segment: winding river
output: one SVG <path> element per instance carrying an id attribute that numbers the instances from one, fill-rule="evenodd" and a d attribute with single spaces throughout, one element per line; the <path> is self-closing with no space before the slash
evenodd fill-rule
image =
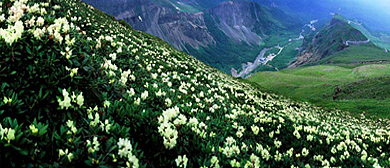
<path id="1" fill-rule="evenodd" d="M 238 73 L 236 69 L 232 68 L 231 71 L 233 77 L 240 77 L 244 78 L 261 64 L 265 64 L 269 61 L 270 61 L 282 52 L 283 48 L 284 47 L 280 47 L 280 45 L 275 46 L 270 48 L 264 48 L 257 57 L 253 63 L 249 62 L 247 64 L 243 64 L 243 70 Z M 274 48 L 278 48 L 279 50 L 280 51 L 276 54 L 271 54 L 267 57 L 265 59 L 264 55 L 265 55 L 267 51 L 274 49 Z"/>
<path id="2" fill-rule="evenodd" d="M 286 45 L 282 47 L 278 44 L 279 45 L 269 48 L 265 48 L 261 50 L 261 51 L 256 58 L 252 64 L 252 62 L 244 63 L 242 65 L 242 70 L 238 73 L 237 69 L 231 68 L 231 73 L 233 77 L 236 77 L 247 78 L 252 71 L 256 69 L 259 65 L 266 65 L 268 61 L 272 60 L 283 51 L 284 47 L 290 44 L 293 40 L 296 41 L 304 39 L 303 33 L 305 32 L 304 28 L 309 26 L 310 30 L 315 31 L 314 23 L 315 23 L 319 20 L 312 20 L 309 24 L 305 24 L 302 29 L 298 38 L 290 39 L 289 38 L 289 42 Z M 266 57 L 265 56 L 266 52 L 273 49 L 278 47 L 279 51 L 279 52 L 275 54 L 276 53 L 272 53 Z M 349 43 L 353 44 L 353 41 L 346 41 L 347 45 Z"/>

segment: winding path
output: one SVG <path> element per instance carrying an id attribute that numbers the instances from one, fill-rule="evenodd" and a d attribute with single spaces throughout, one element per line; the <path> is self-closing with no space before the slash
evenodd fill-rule
<path id="1" fill-rule="evenodd" d="M 242 66 L 242 70 L 238 73 L 236 69 L 232 68 L 231 69 L 231 73 L 233 77 L 240 77 L 245 78 L 249 77 L 251 72 L 257 68 L 260 64 L 265 65 L 266 65 L 268 61 L 271 61 L 283 51 L 284 47 L 290 44 L 292 40 L 296 41 L 304 39 L 303 33 L 305 32 L 304 27 L 308 27 L 313 31 L 315 31 L 314 23 L 315 23 L 319 20 L 312 20 L 309 24 L 305 24 L 302 29 L 302 30 L 298 38 L 291 39 L 287 40 L 289 41 L 286 45 L 282 47 L 278 44 L 279 45 L 269 48 L 264 48 L 259 54 L 256 58 L 254 62 L 243 63 Z M 266 57 L 264 57 L 267 51 L 274 49 L 274 48 L 278 48 L 279 49 L 278 53 L 272 53 L 270 54 Z M 347 44 L 351 43 L 352 45 L 353 41 L 346 41 Z M 276 67 L 274 69 L 278 70 Z"/>
<path id="2" fill-rule="evenodd" d="M 349 20 L 348 19 L 348 24 L 351 24 L 352 23 L 356 25 L 361 26 L 363 24 L 361 23 L 356 22 Z"/>
<path id="3" fill-rule="evenodd" d="M 254 62 L 255 63 L 248 62 L 247 64 L 243 64 L 243 70 L 238 73 L 236 69 L 232 68 L 231 71 L 233 77 L 240 77 L 244 78 L 245 77 L 256 68 L 261 64 L 265 64 L 269 61 L 270 61 L 278 55 L 279 55 L 284 48 L 285 47 L 280 47 L 280 45 L 275 46 L 270 48 L 264 48 L 257 57 Z M 269 54 L 271 55 L 265 58 L 264 55 L 265 55 L 267 51 L 274 49 L 274 48 L 278 48 L 279 50 L 280 51 L 276 54 Z"/>
<path id="4" fill-rule="evenodd" d="M 370 42 L 370 39 L 365 40 L 367 41 L 355 41 L 347 40 L 345 43 L 345 45 L 349 46 L 350 44 L 357 45 L 366 44 Z"/>

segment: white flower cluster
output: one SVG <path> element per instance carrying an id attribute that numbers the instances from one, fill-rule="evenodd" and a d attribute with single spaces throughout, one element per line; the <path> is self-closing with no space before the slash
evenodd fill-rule
<path id="1" fill-rule="evenodd" d="M 141 99 L 144 100 L 146 100 L 148 96 L 149 96 L 148 91 L 145 90 L 141 95 Z"/>
<path id="2" fill-rule="evenodd" d="M 98 137 L 94 137 L 93 140 L 92 144 L 90 140 L 87 140 L 88 153 L 89 153 L 91 154 L 100 150 L 99 148 L 100 144 L 98 140 Z"/>
<path id="3" fill-rule="evenodd" d="M 270 147 L 264 148 L 261 144 L 257 143 L 256 144 L 256 151 L 261 154 L 261 157 L 265 160 L 267 161 L 270 160 L 271 156 L 269 152 L 270 149 L 268 148 Z"/>
<path id="4" fill-rule="evenodd" d="M 5 15 L 4 14 L 0 14 L 0 23 L 4 22 L 5 20 Z"/>
<path id="5" fill-rule="evenodd" d="M 100 128 L 108 134 L 111 129 L 112 125 L 107 118 L 104 122 L 100 121 L 100 116 L 98 112 L 98 108 L 96 105 L 92 110 L 91 106 L 88 110 L 87 108 L 88 119 L 90 119 L 90 126 L 95 127 L 99 125 L 97 124 L 100 124 Z"/>
<path id="6" fill-rule="evenodd" d="M 65 149 L 65 152 L 63 149 L 59 149 L 59 157 L 66 156 L 66 158 L 67 158 L 69 162 L 73 162 L 71 161 L 74 159 L 74 155 L 71 151 L 70 154 L 68 149 Z"/>
<path id="7" fill-rule="evenodd" d="M 220 167 L 218 157 L 214 156 L 213 156 L 210 161 L 211 165 L 212 168 L 219 168 Z"/>
<path id="8" fill-rule="evenodd" d="M 185 168 L 187 167 L 188 157 L 187 159 L 186 155 L 180 156 L 180 154 L 176 160 L 175 158 L 175 160 L 177 167 L 183 168 L 181 167 Z"/>
<path id="9" fill-rule="evenodd" d="M 0 28 L 0 39 L 4 39 L 9 45 L 11 45 L 16 42 L 22 37 L 22 32 L 23 34 L 24 30 L 23 22 L 19 21 L 18 21 L 13 25 L 15 26 L 9 26 L 7 27 L 9 28 L 5 29 Z"/>
<path id="10" fill-rule="evenodd" d="M 240 154 L 240 150 L 239 146 L 236 145 L 236 140 L 232 137 L 227 137 L 225 142 L 224 145 L 225 147 L 224 148 L 220 147 L 220 151 L 222 151 L 222 152 L 226 157 L 230 158 L 236 155 L 239 155 Z"/>
<path id="11" fill-rule="evenodd" d="M 66 133 L 69 134 L 73 134 L 73 135 L 77 133 L 77 129 L 74 125 L 74 122 L 70 120 L 69 119 L 66 123 L 67 126 L 70 130 Z"/>
<path id="12" fill-rule="evenodd" d="M 240 161 L 239 163 L 236 159 L 234 159 L 230 161 L 231 168 L 232 167 L 236 167 L 237 168 L 241 167 Z M 249 161 L 248 160 L 248 162 L 249 162 Z"/>
<path id="13" fill-rule="evenodd" d="M 32 134 L 35 135 L 37 134 L 39 130 L 36 128 L 34 124 L 31 124 L 29 127 Z"/>
<path id="14" fill-rule="evenodd" d="M 115 71 L 119 68 L 114 64 L 113 65 L 112 60 L 105 60 L 105 61 L 101 66 L 106 69 L 108 70 L 108 74 L 111 78 L 111 76 L 115 76 L 116 75 L 114 71 Z"/>
<path id="15" fill-rule="evenodd" d="M 28 7 L 26 6 L 27 0 L 18 0 L 13 3 L 13 6 L 10 7 L 9 12 L 9 17 L 7 21 L 9 24 L 7 29 L 4 29 L 0 28 L 0 39 L 4 39 L 9 45 L 11 45 L 16 42 L 22 37 L 22 33 L 24 32 L 24 28 L 22 20 L 21 22 L 20 20 L 24 14 L 24 12 Z M 3 13 L 0 17 L 0 22 L 2 22 L 6 19 Z"/>
<path id="16" fill-rule="evenodd" d="M 111 129 L 112 124 L 110 123 L 108 119 L 106 119 L 103 124 L 103 122 L 100 122 L 100 128 L 108 134 L 109 134 L 109 132 Z"/>
<path id="17" fill-rule="evenodd" d="M 38 17 L 37 20 L 35 16 L 33 16 L 30 20 L 26 20 L 28 21 L 28 26 L 32 27 L 34 29 L 30 29 L 30 30 L 36 39 L 41 39 L 41 38 L 47 31 L 46 27 L 40 28 L 40 27 L 44 26 L 45 22 L 44 18 L 41 16 L 36 16 Z M 46 12 L 45 8 L 39 8 L 39 5 L 37 4 L 34 5 L 28 8 L 28 12 L 31 13 L 39 14 L 43 15 L 47 13 Z M 44 3 L 43 6 L 46 6 Z"/>
<path id="18" fill-rule="evenodd" d="M 131 71 L 129 68 L 129 70 L 122 72 L 121 73 L 120 83 L 121 81 L 122 85 L 126 85 L 127 81 L 128 83 L 128 79 L 130 76 L 132 80 L 134 79 L 135 81 L 135 76 L 133 75 L 131 75 Z"/>
<path id="19" fill-rule="evenodd" d="M 71 103 L 71 100 L 74 104 L 75 102 L 81 108 L 84 103 L 84 98 L 81 91 L 77 96 L 76 96 L 74 92 L 73 92 L 71 97 L 69 97 L 69 94 L 66 89 L 64 89 L 62 90 L 63 100 L 59 99 L 57 99 L 58 103 L 59 103 L 60 109 L 66 109 L 66 111 L 69 107 L 73 107 Z"/>
<path id="20" fill-rule="evenodd" d="M 72 79 L 75 74 L 76 76 L 78 72 L 78 68 L 71 68 L 65 67 L 67 71 L 70 71 L 70 76 Z"/>
<path id="21" fill-rule="evenodd" d="M 244 135 L 245 129 L 243 126 L 239 126 L 235 128 L 237 129 L 236 135 L 239 139 L 240 138 Z"/>
<path id="22" fill-rule="evenodd" d="M 15 140 L 15 130 L 11 128 L 3 128 L 1 124 L 0 125 L 0 132 L 1 140 L 4 140 L 8 142 L 6 143 L 10 143 L 11 140 Z"/>
<path id="23" fill-rule="evenodd" d="M 207 134 L 207 130 L 208 126 L 203 122 L 199 122 L 196 117 L 193 117 L 192 119 L 191 117 L 187 125 L 191 128 L 191 130 L 201 137 L 204 138 L 206 138 Z"/>
<path id="24" fill-rule="evenodd" d="M 4 97 L 3 99 L 3 103 L 6 104 L 11 104 L 12 102 L 12 98 L 10 98 Z"/>
<path id="25" fill-rule="evenodd" d="M 118 154 L 121 158 L 126 158 L 128 159 L 127 166 L 130 167 L 130 164 L 132 168 L 137 168 L 139 167 L 139 163 L 138 158 L 135 157 L 135 155 L 133 155 L 132 150 L 133 150 L 132 147 L 130 140 L 121 138 L 119 138 L 119 140 L 117 144 L 119 149 Z"/>
<path id="26" fill-rule="evenodd" d="M 176 126 L 173 124 L 181 125 L 185 124 L 187 119 L 184 115 L 180 114 L 180 111 L 178 107 L 174 107 L 166 110 L 163 113 L 158 119 L 160 126 L 158 127 L 158 131 L 163 137 L 164 143 L 163 141 L 164 145 L 167 149 L 171 149 L 176 146 L 178 135 L 178 131 L 176 130 Z M 176 119 L 172 122 L 172 121 L 173 119 Z M 180 115 L 179 116 L 179 117 L 176 116 Z"/>
<path id="27" fill-rule="evenodd" d="M 250 157 L 250 160 L 247 161 L 244 167 L 247 168 L 260 168 L 260 158 L 254 154 L 253 153 Z"/>
<path id="28" fill-rule="evenodd" d="M 252 124 L 251 129 L 254 134 L 254 135 L 258 135 L 259 131 L 259 127 L 254 125 L 253 126 Z"/>
<path id="29" fill-rule="evenodd" d="M 70 26 L 68 20 L 65 18 L 57 18 L 54 22 L 54 24 L 50 25 L 47 29 L 47 33 L 48 31 L 49 35 L 53 36 L 56 41 L 57 42 L 61 44 L 62 43 L 64 39 L 61 33 L 68 33 L 69 29 L 70 31 Z"/>

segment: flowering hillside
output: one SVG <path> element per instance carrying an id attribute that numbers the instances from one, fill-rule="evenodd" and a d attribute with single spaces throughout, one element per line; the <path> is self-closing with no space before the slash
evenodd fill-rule
<path id="1" fill-rule="evenodd" d="M 329 112 L 304 103 L 297 103 L 275 95 L 260 92 L 252 85 L 232 78 L 171 47 L 161 40 L 150 35 L 133 30 L 130 26 L 77 0 L 1 0 L 0 5 L 0 101 L 0 163 L 1 167 L 72 167 L 79 166 L 128 167 L 331 167 L 335 166 L 352 167 L 390 166 L 388 121 L 375 121 L 363 118 L 353 118 L 340 111 Z"/>

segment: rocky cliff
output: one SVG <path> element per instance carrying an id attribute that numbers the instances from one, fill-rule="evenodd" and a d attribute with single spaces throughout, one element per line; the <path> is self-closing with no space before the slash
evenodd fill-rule
<path id="1" fill-rule="evenodd" d="M 203 0 L 182 0 L 178 1 L 166 0 L 114 0 L 109 2 L 101 0 L 83 0 L 104 11 L 113 15 L 118 19 L 122 19 L 129 23 L 133 28 L 146 32 L 159 37 L 179 49 L 195 56 L 199 59 L 226 72 L 232 67 L 238 68 L 242 62 L 253 60 L 261 49 L 260 45 L 263 43 L 264 39 L 277 32 L 288 31 L 287 27 L 294 24 L 294 19 L 286 20 L 289 17 L 281 11 L 276 9 L 270 9 L 255 2 L 241 1 L 225 1 L 216 5 L 218 1 L 211 2 Z M 238 50 L 237 46 L 241 46 Z"/>
<path id="2" fill-rule="evenodd" d="M 259 45 L 261 41 L 261 36 L 254 31 L 255 26 L 257 22 L 260 22 L 259 17 L 260 14 L 259 5 L 254 2 L 237 2 L 227 1 L 212 9 L 211 8 L 210 12 L 215 20 L 220 29 L 232 40 L 239 42 L 244 42 L 251 45 Z"/>
<path id="3" fill-rule="evenodd" d="M 211 45 L 215 45 L 215 41 L 213 37 L 208 30 L 205 24 L 203 12 L 198 12 L 194 13 L 184 12 L 171 8 L 166 7 L 155 3 L 144 3 L 143 5 L 123 11 L 114 16 L 118 19 L 122 19 L 129 23 L 136 29 L 141 30 L 146 32 L 157 36 L 168 42 L 172 45 L 181 50 L 188 51 L 186 47 L 190 46 L 196 49 L 199 49 L 199 47 L 203 47 Z"/>

